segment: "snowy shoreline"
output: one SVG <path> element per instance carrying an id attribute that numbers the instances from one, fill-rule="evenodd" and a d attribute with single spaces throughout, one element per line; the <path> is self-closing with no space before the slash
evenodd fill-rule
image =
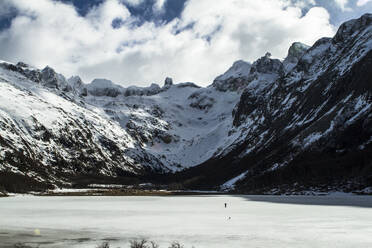
<path id="1" fill-rule="evenodd" d="M 77 189 L 65 188 L 56 189 L 44 192 L 10 193 L 0 195 L 0 197 L 29 196 L 58 196 L 62 197 L 75 196 L 82 196 L 80 197 L 89 196 L 112 196 L 116 197 L 125 196 L 166 196 L 170 197 L 175 196 L 244 196 L 283 197 L 297 196 L 322 197 L 344 197 L 363 196 L 367 197 L 372 195 L 369 191 L 350 192 L 334 191 L 325 192 L 317 191 L 306 191 L 277 194 L 264 193 L 260 194 L 247 194 L 230 192 L 220 191 L 187 190 L 182 191 L 180 190 L 176 191 L 166 190 L 152 190 L 130 191 L 123 191 L 115 189 L 115 190 L 107 188 L 87 188 Z"/>

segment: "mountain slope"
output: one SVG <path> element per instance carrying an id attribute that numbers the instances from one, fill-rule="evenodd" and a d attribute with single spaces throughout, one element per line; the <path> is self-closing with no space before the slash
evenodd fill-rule
<path id="1" fill-rule="evenodd" d="M 140 147 L 136 143 L 130 135 L 116 123 L 103 117 L 68 96 L 67 92 L 56 90 L 59 85 L 56 77 L 51 77 L 57 80 L 48 80 L 50 88 L 46 88 L 44 82 L 38 83 L 30 80 L 18 72 L 9 70 L 9 64 L 2 64 L 0 71 L 0 106 L 0 139 L 1 149 L 0 158 L 1 164 L 0 168 L 1 182 L 10 190 L 17 190 L 17 187 L 27 187 L 27 185 L 21 185 L 23 180 L 30 181 L 34 187 L 43 187 L 47 184 L 69 183 L 73 175 L 88 174 L 95 175 L 116 176 L 124 171 L 133 174 L 143 173 L 147 166 L 155 166 L 149 155 Z"/>
<path id="2" fill-rule="evenodd" d="M 21 63 L 15 65 L 7 62 L 0 63 L 0 184 L 9 191 L 30 190 L 88 182 L 116 182 L 124 184 L 145 181 L 169 184 L 177 184 L 181 187 L 232 190 L 243 192 L 272 192 L 309 189 L 313 187 L 331 189 L 359 190 L 372 184 L 372 127 L 372 76 L 370 70 L 372 63 L 372 14 L 366 14 L 360 18 L 343 23 L 334 38 L 322 38 L 311 47 L 296 42 L 290 47 L 287 58 L 282 61 L 271 58 L 269 52 L 252 64 L 238 60 L 227 72 L 216 78 L 211 86 L 203 88 L 189 82 L 176 84 L 168 77 L 163 87 L 156 84 L 143 88 L 133 86 L 125 88 L 104 79 L 96 79 L 86 85 L 78 76 L 67 79 L 49 67 L 40 70 Z"/>
<path id="3" fill-rule="evenodd" d="M 302 55 L 296 66 L 286 74 L 277 79 L 269 88 L 259 93 L 248 88 L 245 89 L 233 114 L 235 130 L 242 130 L 242 139 L 234 143 L 232 149 L 228 149 L 224 156 L 215 158 L 185 173 L 189 177 L 194 176 L 198 178 L 194 184 L 198 187 L 221 184 L 225 187 L 230 183 L 224 184 L 232 175 L 226 176 L 227 170 L 240 179 L 236 181 L 236 189 L 243 192 L 268 191 L 274 188 L 290 189 L 295 188 L 326 187 L 357 189 L 371 185 L 372 172 L 371 143 L 372 139 L 371 118 L 371 94 L 372 76 L 370 71 L 372 55 L 372 15 L 366 14 L 359 19 L 350 21 L 342 25 L 334 38 L 324 38 L 318 41 Z M 213 169 L 216 174 L 212 176 L 207 172 Z"/>
<path id="4" fill-rule="evenodd" d="M 226 137 L 232 125 L 231 111 L 239 100 L 239 92 L 220 92 L 213 88 L 201 88 L 192 83 L 173 84 L 171 79 L 167 79 L 163 88 L 155 85 L 145 88 L 134 87 L 124 88 L 115 84 L 108 80 L 97 79 L 85 85 L 78 76 L 67 80 L 49 67 L 39 70 L 22 63 L 14 64 L 3 62 L 0 66 L 1 89 L 0 94 L 1 125 L 0 135 L 1 140 L 0 167 L 1 182 L 10 192 L 27 186 L 23 181 L 30 181 L 33 188 L 53 187 L 53 185 L 68 185 L 77 178 L 114 177 L 141 177 L 147 175 L 181 170 L 205 161 L 234 141 L 234 136 Z"/>

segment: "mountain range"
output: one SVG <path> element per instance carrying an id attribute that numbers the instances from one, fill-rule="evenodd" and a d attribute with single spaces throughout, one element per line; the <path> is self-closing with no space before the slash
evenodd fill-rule
<path id="1" fill-rule="evenodd" d="M 234 63 L 230 69 L 216 78 L 209 87 L 200 87 L 192 81 L 174 84 L 172 78 L 166 78 L 163 87 L 153 83 L 150 87 L 123 87 L 106 79 L 96 79 L 87 85 L 77 76 L 67 79 L 50 67 L 39 69 L 22 62 L 15 64 L 0 60 L 0 190 L 11 192 L 37 191 L 57 187 L 69 187 L 100 183 L 135 184 L 149 182 L 155 185 L 167 185 L 171 188 L 186 189 L 220 190 L 243 193 L 264 193 L 303 192 L 311 190 L 369 192 L 372 185 L 372 14 L 366 14 L 357 19 L 351 20 L 342 24 L 333 38 L 321 38 L 311 47 L 295 41 L 290 47 L 285 60 L 274 59 L 269 52 L 253 63 L 240 60 Z"/>

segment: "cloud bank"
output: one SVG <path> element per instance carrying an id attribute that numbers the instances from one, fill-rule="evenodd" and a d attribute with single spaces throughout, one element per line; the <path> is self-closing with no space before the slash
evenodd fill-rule
<path id="1" fill-rule="evenodd" d="M 72 5 L 50 0 L 4 0 L 3 4 L 17 9 L 19 14 L 13 20 L 9 29 L 3 30 L 0 34 L 0 59 L 16 62 L 24 61 L 39 67 L 49 65 L 65 75 L 79 75 L 87 82 L 95 78 L 106 78 L 123 85 L 148 85 L 153 82 L 161 83 L 166 76 L 172 76 L 177 82 L 192 81 L 202 85 L 209 85 L 218 74 L 223 73 L 235 60 L 242 59 L 252 62 L 269 51 L 275 57 L 284 58 L 292 41 L 300 41 L 310 45 L 323 36 L 332 36 L 335 32 L 335 27 L 330 24 L 330 16 L 326 9 L 314 6 L 314 0 L 293 1 L 289 0 L 263 0 L 257 1 L 237 0 L 233 1 L 219 0 L 188 0 L 180 17 L 160 25 L 149 21 L 138 26 L 136 18 L 130 14 L 125 4 L 140 4 L 141 0 L 108 0 L 90 10 L 86 16 L 80 16 Z M 166 1 L 158 0 L 154 6 L 154 12 L 163 10 Z M 302 9 L 306 6 L 309 9 L 304 16 Z"/>

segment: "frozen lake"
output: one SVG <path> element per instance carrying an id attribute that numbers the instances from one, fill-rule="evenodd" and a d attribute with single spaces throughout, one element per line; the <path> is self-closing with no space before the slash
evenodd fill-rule
<path id="1" fill-rule="evenodd" d="M 110 242 L 111 247 L 129 247 L 129 239 L 144 237 L 158 242 L 161 247 L 167 248 L 171 242 L 176 240 L 188 247 L 203 248 L 220 248 L 259 247 L 268 248 L 293 247 L 297 248 L 308 247 L 372 247 L 372 196 L 324 196 L 320 197 L 300 196 L 197 196 L 147 197 L 51 197 L 17 196 L 18 197 L 0 198 L 0 247 L 14 247 L 15 243 L 21 242 L 34 247 L 87 247 L 94 248 L 105 240 Z M 223 206 L 227 202 L 227 209 Z"/>

